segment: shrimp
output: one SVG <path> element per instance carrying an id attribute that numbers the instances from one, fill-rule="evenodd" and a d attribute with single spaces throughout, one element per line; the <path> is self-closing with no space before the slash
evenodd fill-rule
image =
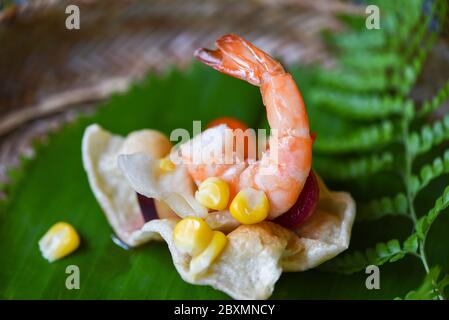
<path id="1" fill-rule="evenodd" d="M 239 37 L 233 34 L 224 36 L 216 41 L 217 50 L 199 49 L 195 52 L 195 57 L 205 64 L 221 72 L 246 81 L 260 88 L 261 93 L 271 131 L 268 141 L 268 146 L 259 159 L 245 164 L 225 165 L 204 164 L 200 165 L 188 165 L 188 169 L 197 184 L 211 176 L 223 177 L 230 185 L 232 190 L 238 191 L 244 188 L 249 187 L 264 191 L 268 198 L 270 203 L 269 219 L 273 219 L 287 211 L 294 205 L 303 187 L 311 169 L 312 155 L 312 141 L 309 130 L 309 123 L 304 103 L 300 92 L 295 82 L 290 74 L 286 73 L 281 65 L 266 53 Z"/>

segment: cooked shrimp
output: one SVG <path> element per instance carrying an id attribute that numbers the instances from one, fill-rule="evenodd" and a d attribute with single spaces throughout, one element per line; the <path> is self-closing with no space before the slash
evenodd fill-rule
<path id="1" fill-rule="evenodd" d="M 216 41 L 217 50 L 199 49 L 195 52 L 195 56 L 202 62 L 221 72 L 246 81 L 254 85 L 259 86 L 267 114 L 268 121 L 272 132 L 269 138 L 269 147 L 258 160 L 251 163 L 228 165 L 205 164 L 197 165 L 189 165 L 189 171 L 194 179 L 198 183 L 211 176 L 223 177 L 231 185 L 231 189 L 238 191 L 244 188 L 249 187 L 264 191 L 268 198 L 270 203 L 269 219 L 273 219 L 286 211 L 294 205 L 303 187 L 311 169 L 312 153 L 312 141 L 309 131 L 308 119 L 303 100 L 295 82 L 290 74 L 286 73 L 281 65 L 271 57 L 248 42 L 235 35 L 226 35 Z"/>

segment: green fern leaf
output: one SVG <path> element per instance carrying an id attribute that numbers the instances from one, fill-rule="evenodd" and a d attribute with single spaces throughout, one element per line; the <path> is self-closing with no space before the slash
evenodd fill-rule
<path id="1" fill-rule="evenodd" d="M 374 248 L 370 248 L 363 251 L 357 251 L 348 253 L 341 255 L 321 266 L 320 270 L 345 274 L 350 274 L 364 270 L 368 265 L 375 265 L 379 266 L 389 262 L 394 262 L 403 258 L 408 252 L 405 248 L 397 239 L 388 241 L 387 243 L 378 243 Z M 407 249 L 411 249 L 410 245 Z M 409 242 L 409 239 L 405 240 Z"/>
<path id="2" fill-rule="evenodd" d="M 399 193 L 393 197 L 384 197 L 380 199 L 371 201 L 367 203 L 363 204 L 358 207 L 357 218 L 358 221 L 362 221 L 375 220 L 379 219 L 387 215 L 399 215 L 408 216 L 408 202 L 406 197 L 404 193 Z"/>
<path id="3" fill-rule="evenodd" d="M 427 164 L 422 167 L 419 174 L 419 177 L 415 175 L 411 177 L 410 185 L 412 186 L 412 193 L 416 194 L 428 185 L 430 182 L 444 174 L 449 173 L 449 150 L 446 150 L 443 157 L 439 157 L 435 158 L 431 164 Z"/>
<path id="4" fill-rule="evenodd" d="M 394 85 L 398 89 L 401 94 L 406 95 L 410 92 L 413 86 L 416 82 L 418 76 L 421 72 L 422 68 L 424 62 L 427 57 L 430 50 L 433 46 L 437 38 L 436 34 L 432 34 L 426 42 L 422 44 L 418 51 L 415 58 L 410 63 L 406 65 L 401 69 L 397 69 L 397 72 L 393 76 L 392 81 Z"/>
<path id="5" fill-rule="evenodd" d="M 443 119 L 435 122 L 431 125 L 426 125 L 418 132 L 414 132 L 409 135 L 408 140 L 408 147 L 410 152 L 412 156 L 422 154 L 428 151 L 434 146 L 441 144 L 445 140 L 449 139 L 449 113 Z"/>
<path id="6" fill-rule="evenodd" d="M 444 292 L 445 288 L 449 286 L 449 277 L 447 274 L 440 280 L 441 268 L 442 267 L 436 266 L 431 268 L 429 272 L 425 277 L 423 282 L 419 288 L 408 293 L 407 294 L 404 299 L 407 300 L 433 300 L 438 299 L 440 294 Z M 397 298 L 398 300 L 401 298 Z"/>
<path id="7" fill-rule="evenodd" d="M 413 36 L 409 42 L 408 46 L 405 49 L 404 56 L 406 57 L 410 57 L 419 47 L 425 37 L 429 32 L 429 25 L 434 17 L 437 2 L 434 2 L 431 9 L 430 8 L 431 13 L 425 16 L 424 17 L 422 22 L 418 24 L 416 29 L 414 32 Z"/>
<path id="8" fill-rule="evenodd" d="M 365 30 L 357 32 L 337 34 L 330 38 L 332 44 L 341 50 L 349 51 L 356 50 L 363 50 L 381 48 L 385 46 L 387 42 L 386 36 L 384 32 L 368 32 Z"/>
<path id="9" fill-rule="evenodd" d="M 383 164 L 374 167 L 367 159 L 376 159 L 376 164 L 383 163 L 373 157 L 373 151 L 378 154 L 378 149 L 394 142 L 404 145 L 404 152 L 395 154 L 395 160 L 403 170 L 405 189 L 392 197 L 383 197 L 358 206 L 358 221 L 378 219 L 387 215 L 401 215 L 409 217 L 414 224 L 416 232 L 412 234 L 402 243 L 396 240 L 378 244 L 375 248 L 352 252 L 341 255 L 323 265 L 322 270 L 348 274 L 359 271 L 372 264 L 378 265 L 399 260 L 409 253 L 419 257 L 428 271 L 428 264 L 424 251 L 424 241 L 431 225 L 444 209 L 449 206 L 449 186 L 427 215 L 417 220 L 414 205 L 415 195 L 433 180 L 448 172 L 448 152 L 423 167 L 416 176 L 411 173 L 416 156 L 426 153 L 434 147 L 449 139 L 449 115 L 432 124 L 419 127 L 418 131 L 409 133 L 414 118 L 420 118 L 437 109 L 449 96 L 448 84 L 445 85 L 435 97 L 424 104 L 420 110 L 415 111 L 414 101 L 402 100 L 410 96 L 411 90 L 420 74 L 424 63 L 437 38 L 437 31 L 442 23 L 447 7 L 446 1 L 436 0 L 423 9 L 424 2 L 420 0 L 413 1 L 413 5 L 408 7 L 411 1 L 374 0 L 372 4 L 379 5 L 385 14 L 382 21 L 382 31 L 372 38 L 365 36 L 365 43 L 358 45 L 349 37 L 334 37 L 335 43 L 345 56 L 340 60 L 341 64 L 340 69 L 334 73 L 322 74 L 317 77 L 319 83 L 314 87 L 310 99 L 321 109 L 339 117 L 338 127 L 345 135 L 332 135 L 326 139 L 318 139 L 314 147 L 318 153 L 328 154 L 314 157 L 315 165 L 326 177 L 350 183 L 352 177 L 363 179 L 363 175 L 358 170 L 370 171 L 375 173 L 383 171 Z M 357 81 L 357 72 L 364 73 L 374 71 L 382 82 L 378 87 L 362 80 L 353 90 L 348 84 Z M 360 128 L 356 120 L 382 120 L 382 124 L 370 122 L 371 127 Z M 381 138 L 379 126 L 386 123 L 390 125 L 385 138 Z M 345 73 L 350 69 L 351 76 L 338 84 L 338 72 Z M 386 88 L 400 97 L 396 100 L 386 97 Z M 358 151 L 370 153 L 356 159 L 361 161 L 351 160 Z M 371 57 L 376 51 L 365 48 L 382 48 L 382 54 L 376 54 L 376 58 Z M 395 120 L 392 116 L 401 116 L 401 122 Z M 350 52 L 351 48 L 357 48 L 357 53 Z M 446 286 L 449 280 L 441 281 Z M 355 123 L 354 130 L 348 129 Z M 389 77 L 384 78 L 388 69 Z M 348 160 L 345 166 L 343 159 Z M 359 38 L 364 32 L 360 31 Z M 363 61 L 362 57 L 370 61 Z"/>
<path id="10" fill-rule="evenodd" d="M 418 235 L 420 239 L 425 239 L 426 235 L 434 221 L 436 220 L 442 211 L 449 207 L 449 186 L 445 188 L 442 196 L 439 197 L 436 201 L 433 208 L 429 210 L 429 212 L 418 220 L 415 227 Z"/>
<path id="11" fill-rule="evenodd" d="M 427 115 L 432 112 L 438 109 L 445 101 L 449 99 L 449 81 L 447 81 L 445 85 L 441 88 L 434 98 L 430 100 L 424 102 L 417 114 L 418 117 L 422 117 Z"/>
<path id="12" fill-rule="evenodd" d="M 386 120 L 378 124 L 367 126 L 342 136 L 335 136 L 327 137 L 327 139 L 320 139 L 320 136 L 316 141 L 314 147 L 317 152 L 338 154 L 337 153 L 355 152 L 371 150 L 374 148 L 383 146 L 395 141 L 395 127 L 392 121 Z"/>
<path id="13" fill-rule="evenodd" d="M 316 170 L 325 178 L 343 180 L 365 177 L 375 174 L 382 171 L 386 171 L 392 168 L 394 162 L 394 158 L 392 152 L 385 152 L 383 153 L 347 159 L 345 158 L 341 159 L 321 156 L 314 157 L 314 165 Z"/>
<path id="14" fill-rule="evenodd" d="M 418 249 L 419 245 L 418 236 L 416 233 L 413 233 L 404 241 L 403 248 L 407 253 L 416 253 Z"/>
<path id="15" fill-rule="evenodd" d="M 368 120 L 384 118 L 394 114 L 401 114 L 404 109 L 403 105 L 406 104 L 401 97 L 382 96 L 369 94 L 367 95 L 355 94 L 351 92 L 346 92 L 326 89 L 324 88 L 316 88 L 309 93 L 309 97 L 312 103 L 326 109 L 336 113 L 346 118 L 361 120 Z"/>
<path id="16" fill-rule="evenodd" d="M 365 72 L 369 72 L 374 69 L 375 70 L 385 70 L 401 66 L 402 61 L 401 57 L 398 53 L 394 52 L 370 53 L 367 51 L 363 51 L 359 52 L 354 52 L 350 55 L 344 55 L 340 58 L 340 62 L 343 66 L 347 67 L 361 70 L 365 70 Z"/>
<path id="17" fill-rule="evenodd" d="M 317 70 L 315 75 L 320 86 L 321 87 L 326 87 L 335 88 L 343 91 L 356 92 L 380 92 L 388 89 L 391 85 L 386 73 L 381 70 L 377 72 L 374 70 L 370 71 L 370 77 L 366 77 L 366 74 L 357 70 L 348 70 L 339 68 L 338 70 Z M 320 91 L 325 91 L 324 89 Z"/>

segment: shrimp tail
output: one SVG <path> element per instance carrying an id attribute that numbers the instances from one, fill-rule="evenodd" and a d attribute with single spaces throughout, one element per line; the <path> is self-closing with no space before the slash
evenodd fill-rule
<path id="1" fill-rule="evenodd" d="M 194 55 L 198 60 L 215 69 L 230 76 L 244 80 L 256 86 L 261 86 L 266 76 L 263 75 L 273 76 L 285 73 L 281 65 L 266 53 L 236 35 L 230 34 L 222 37 L 216 41 L 217 50 L 213 50 L 202 48 L 195 51 Z"/>

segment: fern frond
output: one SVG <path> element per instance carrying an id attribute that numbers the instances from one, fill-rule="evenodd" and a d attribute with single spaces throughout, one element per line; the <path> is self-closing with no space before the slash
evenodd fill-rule
<path id="1" fill-rule="evenodd" d="M 403 60 L 399 54 L 395 52 L 380 52 L 370 53 L 366 51 L 361 51 L 359 52 L 354 52 L 350 55 L 345 55 L 341 56 L 339 60 L 341 64 L 346 67 L 351 68 L 362 70 L 368 72 L 373 69 L 376 70 L 386 70 L 390 68 L 395 68 L 401 66 Z"/>
<path id="2" fill-rule="evenodd" d="M 374 200 L 359 206 L 357 214 L 357 221 L 361 221 L 376 220 L 388 215 L 397 215 L 408 216 L 408 210 L 409 208 L 407 199 L 405 194 L 401 192 L 393 197 L 384 197 L 380 199 Z"/>
<path id="3" fill-rule="evenodd" d="M 418 220 L 415 227 L 418 235 L 421 239 L 425 239 L 426 235 L 434 221 L 436 220 L 442 211 L 449 207 L 449 186 L 445 188 L 442 196 L 439 197 L 436 201 L 433 208 L 429 210 L 429 212 Z"/>
<path id="4" fill-rule="evenodd" d="M 349 51 L 358 50 L 367 50 L 379 48 L 385 46 L 387 41 L 385 32 L 373 32 L 370 30 L 363 29 L 363 30 L 357 32 L 349 33 L 337 34 L 333 35 L 331 39 L 331 43 L 341 50 Z"/>
<path id="5" fill-rule="evenodd" d="M 421 72 L 423 64 L 430 50 L 433 46 L 437 38 L 437 34 L 431 34 L 428 40 L 422 44 L 413 60 L 402 68 L 398 69 L 393 75 L 392 82 L 401 94 L 405 95 L 410 92 L 413 86 L 416 82 L 417 77 Z"/>
<path id="6" fill-rule="evenodd" d="M 441 176 L 441 175 L 449 173 L 449 150 L 446 150 L 443 156 L 435 158 L 431 164 L 427 164 L 422 167 L 419 172 L 419 176 L 415 175 L 411 177 L 410 185 L 412 186 L 412 191 L 414 195 L 415 195 L 429 184 L 433 180 Z"/>
<path id="7" fill-rule="evenodd" d="M 364 270 L 367 266 L 372 265 L 380 266 L 388 262 L 394 262 L 403 258 L 408 253 L 410 248 L 406 248 L 396 239 L 388 241 L 387 243 L 379 243 L 373 248 L 366 249 L 365 251 L 357 251 L 344 254 L 337 257 L 322 265 L 320 270 L 345 274 L 352 274 Z"/>
<path id="8" fill-rule="evenodd" d="M 394 114 L 401 114 L 406 103 L 401 97 L 383 96 L 377 95 L 355 94 L 351 92 L 347 92 L 317 88 L 310 91 L 309 97 L 312 103 L 342 116 L 346 118 L 361 120 L 369 120 L 385 118 Z"/>
<path id="9" fill-rule="evenodd" d="M 380 49 L 386 47 L 389 43 L 391 38 L 393 38 L 393 32 L 395 38 L 399 38 L 398 30 L 400 26 L 400 40 L 409 35 L 411 28 L 416 25 L 420 17 L 421 13 L 422 0 L 407 0 L 405 4 L 398 0 L 393 1 L 370 1 L 370 4 L 375 4 L 381 8 L 382 15 L 387 15 L 382 17 L 382 28 L 378 30 L 372 30 L 362 29 L 355 32 L 335 35 L 331 38 L 332 42 L 338 49 L 352 52 L 354 51 Z"/>
<path id="10" fill-rule="evenodd" d="M 406 46 L 404 55 L 409 58 L 415 50 L 419 47 L 429 30 L 430 23 L 433 21 L 438 2 L 439 1 L 434 1 L 431 5 L 427 0 L 425 3 L 428 7 L 423 7 L 423 5 L 418 6 L 415 8 L 419 10 L 418 16 L 423 10 L 425 15 L 422 22 L 418 23 L 417 27 L 413 33 L 413 35 L 407 46 Z M 430 4 L 430 8 L 428 5 Z"/>
<path id="11" fill-rule="evenodd" d="M 445 101 L 449 99 L 449 81 L 446 82 L 446 83 L 432 99 L 424 102 L 420 110 L 416 113 L 417 117 L 421 117 L 425 116 L 438 109 Z"/>
<path id="12" fill-rule="evenodd" d="M 415 158 L 449 139 L 449 115 L 429 125 L 421 126 L 418 131 L 409 133 L 413 119 L 425 116 L 438 108 L 449 96 L 449 80 L 434 98 L 424 103 L 420 110 L 416 111 L 414 101 L 407 99 L 421 72 L 424 63 L 437 38 L 440 26 L 446 13 L 447 1 L 405 0 L 373 0 L 370 4 L 379 5 L 382 13 L 382 29 L 369 35 L 362 29 L 350 36 L 337 36 L 333 38 L 335 46 L 340 50 L 340 70 L 317 75 L 318 84 L 309 95 L 312 102 L 332 114 L 348 120 L 349 125 L 356 120 L 383 120 L 382 124 L 376 124 L 341 135 L 336 135 L 324 140 L 318 138 L 314 147 L 318 154 L 315 158 L 315 166 L 328 178 L 341 179 L 358 178 L 385 170 L 393 163 L 392 158 L 373 155 L 372 151 L 397 141 L 405 146 L 403 154 L 395 153 L 395 163 L 401 163 L 404 169 L 405 190 L 392 197 L 383 197 L 358 206 L 358 221 L 379 219 L 387 215 L 401 215 L 411 218 L 416 231 L 402 243 L 397 240 L 381 243 L 370 249 L 343 254 L 324 264 L 320 269 L 348 274 L 363 270 L 369 265 L 378 265 L 399 260 L 409 253 L 419 257 L 428 271 L 424 245 L 425 238 L 430 227 L 444 209 L 449 208 L 449 186 L 445 189 L 443 195 L 437 199 L 433 208 L 423 217 L 417 220 L 413 204 L 416 194 L 433 180 L 445 173 L 449 173 L 449 151 L 425 166 L 414 176 L 412 170 Z M 422 295 L 439 288 L 438 275 L 432 278 L 430 287 L 409 294 L 406 298 L 413 298 L 416 292 Z M 375 85 L 357 74 L 373 72 L 381 83 Z M 348 160 L 347 153 L 354 153 L 371 151 L 370 155 Z M 449 284 L 449 277 L 441 281 L 443 289 Z M 345 78 L 338 76 L 349 71 L 349 75 Z M 385 95 L 397 94 L 399 98 L 393 98 Z M 401 116 L 401 122 L 391 116 Z M 358 44 L 356 38 L 364 40 Z M 320 152 L 328 155 L 320 156 Z"/>
<path id="13" fill-rule="evenodd" d="M 317 70 L 315 75 L 319 84 L 319 87 L 323 86 L 351 92 L 380 92 L 388 89 L 391 85 L 389 79 L 384 71 L 382 70 L 377 71 L 373 70 L 370 71 L 370 76 L 366 78 L 366 73 L 355 70 L 337 69 L 339 70 Z"/>
<path id="14" fill-rule="evenodd" d="M 333 136 L 326 139 L 317 139 L 314 145 L 314 150 L 318 152 L 335 154 L 340 153 L 353 152 L 371 150 L 376 147 L 387 145 L 395 140 L 395 126 L 392 121 L 386 120 L 378 124 L 368 126 L 354 131 L 343 136 Z"/>
<path id="15" fill-rule="evenodd" d="M 409 292 L 404 298 L 406 300 L 434 300 L 438 298 L 440 294 L 444 292 L 445 288 L 449 286 L 449 278 L 448 274 L 441 278 L 441 269 L 438 265 L 429 270 L 429 273 L 425 277 L 423 282 L 419 288 L 415 290 Z M 401 298 L 395 298 L 399 300 Z"/>
<path id="16" fill-rule="evenodd" d="M 393 45 L 398 49 L 402 49 L 405 41 L 409 42 L 411 37 L 416 33 L 416 25 L 423 25 L 422 8 L 423 0 L 408 0 L 404 1 L 394 1 L 396 6 L 394 6 L 396 18 L 396 26 L 395 30 L 390 32 L 390 38 Z"/>
<path id="17" fill-rule="evenodd" d="M 424 125 L 420 132 L 414 132 L 409 135 L 408 140 L 408 147 L 410 152 L 412 156 L 422 154 L 430 150 L 432 147 L 440 144 L 447 139 L 449 139 L 449 114 L 446 114 L 443 119 L 435 122 L 431 125 Z"/>
<path id="18" fill-rule="evenodd" d="M 337 159 L 329 157 L 319 157 L 321 156 L 314 157 L 314 165 L 317 171 L 326 178 L 340 180 L 351 179 L 370 176 L 379 172 L 388 170 L 392 168 L 394 161 L 394 155 L 390 152 L 384 152 L 384 153 L 358 157 L 359 158 L 343 159 Z"/>

